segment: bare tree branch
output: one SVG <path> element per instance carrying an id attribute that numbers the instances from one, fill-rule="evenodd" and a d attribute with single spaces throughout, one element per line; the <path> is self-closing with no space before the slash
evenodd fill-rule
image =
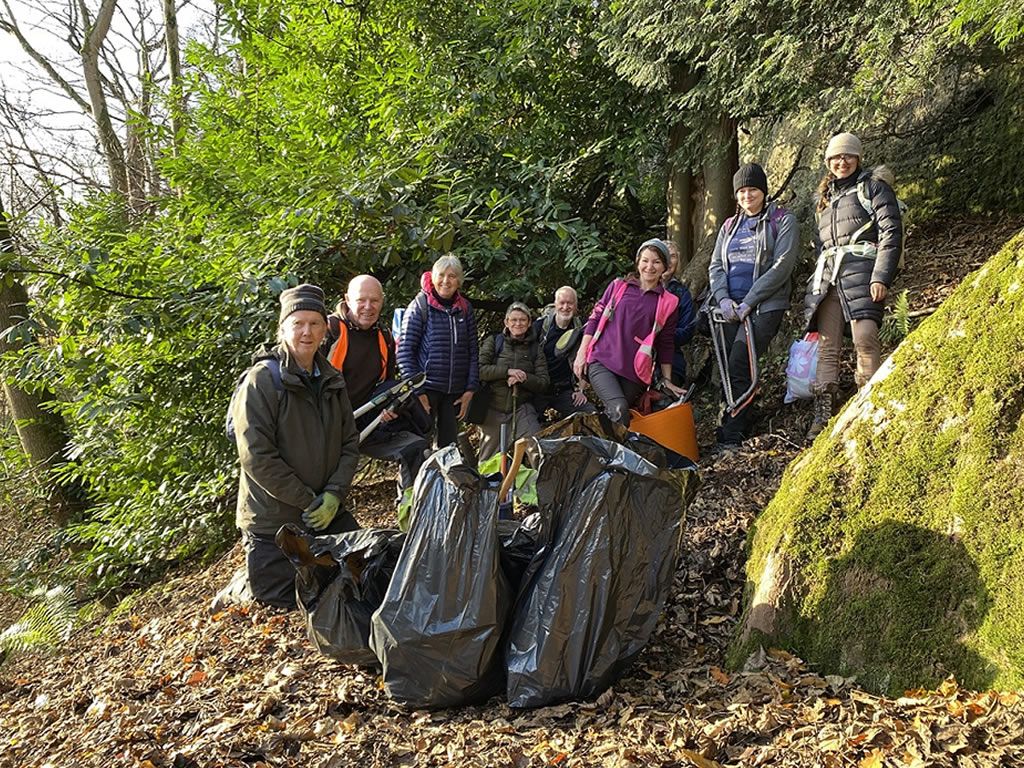
<path id="1" fill-rule="evenodd" d="M 49 60 L 42 56 L 31 44 L 23 33 L 17 22 L 8 0 L 2 0 L 6 13 L 6 17 L 0 17 L 0 29 L 13 35 L 18 41 L 22 48 L 62 90 L 71 99 L 86 113 L 91 113 L 90 104 L 58 73 Z"/>

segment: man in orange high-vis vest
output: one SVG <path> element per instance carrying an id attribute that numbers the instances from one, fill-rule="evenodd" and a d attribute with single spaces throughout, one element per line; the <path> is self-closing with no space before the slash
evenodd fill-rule
<path id="1" fill-rule="evenodd" d="M 384 299 L 381 283 L 371 275 L 359 275 L 349 282 L 345 296 L 328 320 L 328 333 L 323 349 L 330 363 L 344 375 L 353 409 L 357 409 L 377 394 L 395 384 L 397 377 L 394 341 L 389 331 L 382 327 L 379 321 Z M 425 414 L 408 414 L 405 409 L 421 407 L 414 397 L 401 413 L 388 409 L 382 413 L 381 423 L 360 445 L 360 453 L 374 458 L 399 462 L 398 488 L 399 498 L 410 488 L 425 457 L 428 442 L 423 435 L 429 430 L 429 417 Z M 361 430 L 378 414 L 374 410 L 357 419 L 357 428 Z"/>

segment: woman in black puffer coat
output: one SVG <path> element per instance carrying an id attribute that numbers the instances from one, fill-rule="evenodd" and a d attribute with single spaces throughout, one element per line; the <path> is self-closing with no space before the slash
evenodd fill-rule
<path id="1" fill-rule="evenodd" d="M 820 433 L 831 417 L 837 389 L 840 356 L 845 326 L 850 323 L 856 357 L 856 383 L 861 388 L 880 366 L 879 330 L 882 320 L 885 300 L 900 261 L 903 239 L 903 224 L 900 210 L 892 185 L 892 174 L 883 166 L 868 170 L 861 167 L 862 145 L 858 137 L 850 133 L 842 133 L 832 137 L 825 152 L 825 161 L 828 171 L 821 183 L 817 208 L 818 259 L 804 299 L 808 330 L 817 329 L 820 335 L 819 356 L 816 374 L 814 416 L 808 435 L 810 439 Z"/>

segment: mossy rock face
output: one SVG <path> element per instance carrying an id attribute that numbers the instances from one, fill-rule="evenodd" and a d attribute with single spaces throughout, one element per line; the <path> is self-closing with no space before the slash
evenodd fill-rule
<path id="1" fill-rule="evenodd" d="M 971 688 L 1024 686 L 1024 332 L 1024 232 L 960 285 L 941 308 L 904 341 L 872 382 L 853 399 L 809 449 L 788 468 L 780 488 L 751 531 L 744 618 L 729 660 L 738 665 L 759 644 L 791 649 L 825 672 L 857 677 L 863 686 L 881 693 L 898 694 L 907 689 L 935 685 L 951 673 Z"/>

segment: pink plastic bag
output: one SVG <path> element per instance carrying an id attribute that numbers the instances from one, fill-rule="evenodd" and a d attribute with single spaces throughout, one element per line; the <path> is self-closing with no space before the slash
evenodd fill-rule
<path id="1" fill-rule="evenodd" d="M 815 381 L 819 347 L 819 335 L 816 331 L 805 335 L 803 339 L 795 341 L 791 344 L 786 370 L 787 378 L 787 388 L 784 402 L 790 403 L 798 399 L 809 399 L 813 397 L 813 392 L 812 388 Z"/>

